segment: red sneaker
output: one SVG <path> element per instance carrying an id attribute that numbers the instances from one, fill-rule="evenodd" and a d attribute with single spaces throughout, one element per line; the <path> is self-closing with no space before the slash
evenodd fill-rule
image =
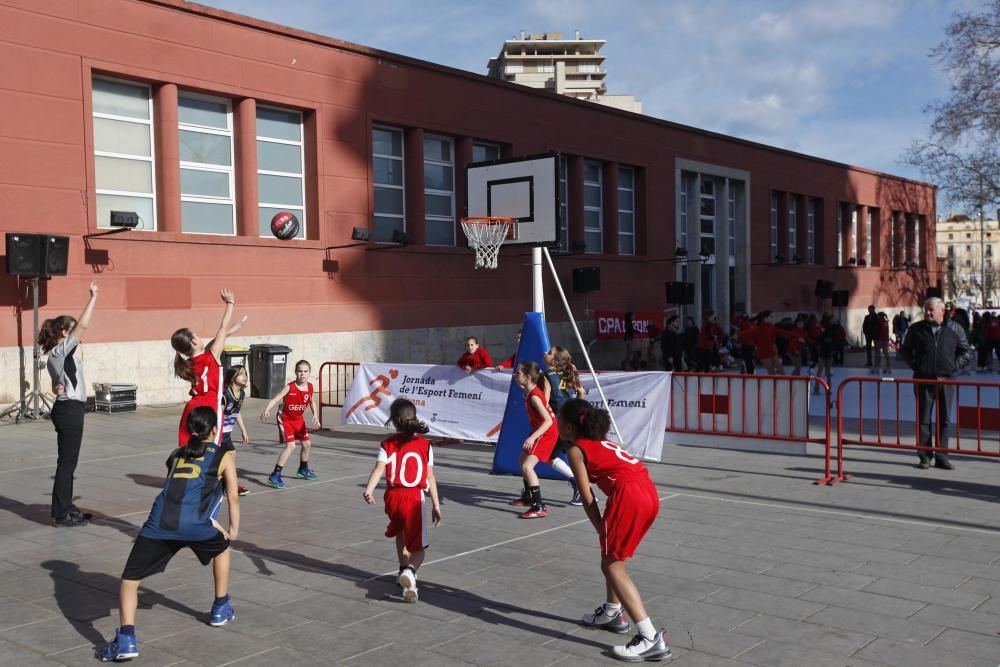
<path id="1" fill-rule="evenodd" d="M 547 509 L 544 505 L 532 505 L 528 510 L 518 515 L 521 519 L 529 519 L 546 517 L 549 513 Z"/>
<path id="2" fill-rule="evenodd" d="M 238 496 L 243 496 L 248 495 L 249 491 L 247 488 L 242 485 L 238 485 Z"/>

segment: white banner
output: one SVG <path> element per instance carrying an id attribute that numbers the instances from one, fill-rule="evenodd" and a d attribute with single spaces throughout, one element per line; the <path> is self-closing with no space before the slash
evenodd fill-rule
<path id="1" fill-rule="evenodd" d="M 431 435 L 479 441 L 495 442 L 498 437 L 511 380 L 511 371 L 481 370 L 468 374 L 456 366 L 442 366 L 407 364 L 361 363 L 344 404 L 342 423 L 384 426 L 389 417 L 389 407 L 395 398 L 407 398 L 416 405 L 419 418 L 429 425 Z M 661 372 L 619 373 L 602 373 L 600 379 L 612 413 L 623 434 L 625 448 L 633 455 L 655 460 L 660 458 L 669 402 L 670 385 L 669 374 Z M 584 374 L 581 381 L 588 391 L 587 398 L 596 405 L 604 408 L 592 376 Z"/>

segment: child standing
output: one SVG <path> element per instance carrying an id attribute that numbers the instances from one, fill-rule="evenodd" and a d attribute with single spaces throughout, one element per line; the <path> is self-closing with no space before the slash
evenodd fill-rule
<path id="1" fill-rule="evenodd" d="M 168 474 L 147 518 L 134 543 L 123 572 L 120 588 L 120 625 L 115 632 L 115 637 L 95 654 L 100 661 L 116 661 L 138 657 L 135 623 L 139 586 L 146 577 L 164 571 L 171 558 L 182 548 L 189 547 L 204 566 L 212 561 L 215 584 L 215 598 L 211 609 L 209 625 L 219 627 L 235 619 L 235 611 L 229 601 L 228 584 L 230 565 L 230 542 L 238 536 L 240 514 L 236 486 L 235 452 L 222 450 L 217 444 L 217 409 L 210 406 L 198 406 L 189 413 L 185 426 L 191 437 L 186 446 L 173 451 L 167 459 Z M 229 529 L 224 531 L 216 520 L 224 496 L 228 501 Z"/>
<path id="2" fill-rule="evenodd" d="M 315 429 L 320 427 L 318 404 L 318 398 L 315 394 L 313 385 L 308 379 L 311 367 L 308 361 L 300 360 L 295 365 L 295 380 L 286 385 L 265 407 L 261 414 L 261 421 L 268 420 L 271 411 L 279 402 L 284 401 L 281 409 L 277 416 L 279 441 L 286 446 L 279 455 L 277 463 L 267 482 L 272 487 L 280 489 L 287 487 L 282 478 L 283 468 L 294 449 L 297 441 L 301 444 L 299 468 L 296 475 L 302 479 L 313 480 L 319 478 L 308 464 L 311 448 L 311 441 L 305 424 L 304 413 L 308 406 L 312 411 L 312 422 Z"/>
<path id="3" fill-rule="evenodd" d="M 583 497 L 585 510 L 599 536 L 602 558 L 601 567 L 606 579 L 606 602 L 582 618 L 583 626 L 623 633 L 629 630 L 629 620 L 622 612 L 622 607 L 636 623 L 638 633 L 628 644 L 611 648 L 612 656 L 620 660 L 633 662 L 669 659 L 672 655 L 662 630 L 657 632 L 644 607 L 638 590 L 625 569 L 625 560 L 633 556 L 640 542 L 657 517 L 659 506 L 657 491 L 644 465 L 616 444 L 605 439 L 610 427 L 610 415 L 583 400 L 573 399 L 564 404 L 559 415 L 559 431 L 562 438 L 570 443 L 567 454 Z M 590 482 L 595 482 L 608 498 L 603 516 L 590 488 Z"/>
<path id="4" fill-rule="evenodd" d="M 441 521 L 440 503 L 433 468 L 433 452 L 430 444 L 422 435 L 428 432 L 428 427 L 417 418 L 416 409 L 411 401 L 400 398 L 390 405 L 390 421 L 398 433 L 381 442 L 377 460 L 363 492 L 363 498 L 369 505 L 376 503 L 372 492 L 388 466 L 384 500 L 389 522 L 385 532 L 385 537 L 394 537 L 399 565 L 397 581 L 403 589 L 403 600 L 412 603 L 417 601 L 416 573 L 423 561 L 428 543 L 424 513 L 426 502 L 425 493 L 430 494 L 432 505 L 432 521 L 436 527 Z"/>
<path id="5" fill-rule="evenodd" d="M 543 354 L 543 361 L 546 367 L 545 374 L 548 381 L 548 401 L 554 415 L 566 401 L 572 398 L 583 398 L 586 394 L 586 390 L 583 386 L 577 369 L 572 362 L 571 354 L 564 348 L 554 345 L 547 353 Z M 566 477 L 572 490 L 571 505 L 582 506 L 582 501 L 572 471 L 565 461 L 553 455 L 549 462 L 552 468 Z"/>
<path id="6" fill-rule="evenodd" d="M 224 387 L 222 401 L 222 408 L 223 420 L 221 444 L 225 450 L 233 451 L 232 432 L 235 426 L 239 426 L 242 437 L 242 444 L 247 445 L 249 441 L 248 434 L 240 412 L 245 396 L 245 388 L 249 381 L 246 369 L 243 365 L 238 365 L 226 370 L 224 378 Z M 243 496 L 249 493 L 248 488 L 238 484 L 238 495 Z"/>
<path id="7" fill-rule="evenodd" d="M 554 415 L 545 392 L 548 387 L 548 380 L 534 361 L 520 362 L 515 373 L 515 380 L 524 391 L 531 432 L 524 442 L 520 458 L 524 488 L 523 496 L 512 501 L 513 505 L 529 505 L 528 509 L 518 516 L 523 519 L 540 518 L 548 515 L 548 511 L 541 498 L 539 479 L 534 469 L 539 461 L 550 461 L 553 457 L 554 448 L 559 437 Z"/>
<path id="8" fill-rule="evenodd" d="M 218 417 L 216 427 L 217 435 L 221 435 L 221 409 L 223 374 L 221 363 L 221 358 L 227 336 L 237 332 L 245 321 L 246 317 L 229 329 L 235 302 L 234 293 L 224 288 L 220 294 L 226 306 L 216 337 L 206 345 L 196 333 L 188 328 L 181 328 L 174 332 L 171 338 L 171 344 L 176 353 L 174 364 L 175 374 L 190 383 L 190 397 L 184 409 L 179 426 L 178 446 L 184 446 L 191 438 L 186 429 L 187 418 L 194 408 L 206 405 L 216 410 Z"/>

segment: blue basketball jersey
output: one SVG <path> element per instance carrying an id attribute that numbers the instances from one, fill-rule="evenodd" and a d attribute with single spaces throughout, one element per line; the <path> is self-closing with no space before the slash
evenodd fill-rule
<path id="1" fill-rule="evenodd" d="M 235 427 L 237 422 L 237 416 L 241 410 L 242 404 L 245 398 L 245 391 L 241 389 L 238 396 L 234 395 L 227 386 L 223 393 L 223 417 L 222 436 L 223 440 L 231 440 L 231 434 Z"/>
<path id="2" fill-rule="evenodd" d="M 202 457 L 188 461 L 184 457 L 184 448 L 178 448 L 167 458 L 168 473 L 161 492 L 154 501 L 150 514 L 139 534 L 151 538 L 165 540 L 200 541 L 214 538 L 218 530 L 212 523 L 220 512 L 224 489 L 221 469 L 224 458 L 230 452 L 215 443 L 209 443 Z"/>

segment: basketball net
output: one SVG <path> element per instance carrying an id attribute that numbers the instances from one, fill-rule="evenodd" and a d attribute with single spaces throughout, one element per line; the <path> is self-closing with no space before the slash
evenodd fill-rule
<path id="1" fill-rule="evenodd" d="M 475 252 L 475 268 L 497 269 L 498 264 L 498 253 L 511 229 L 512 222 L 511 218 L 493 217 L 473 217 L 462 219 L 461 223 L 464 232 Z"/>

